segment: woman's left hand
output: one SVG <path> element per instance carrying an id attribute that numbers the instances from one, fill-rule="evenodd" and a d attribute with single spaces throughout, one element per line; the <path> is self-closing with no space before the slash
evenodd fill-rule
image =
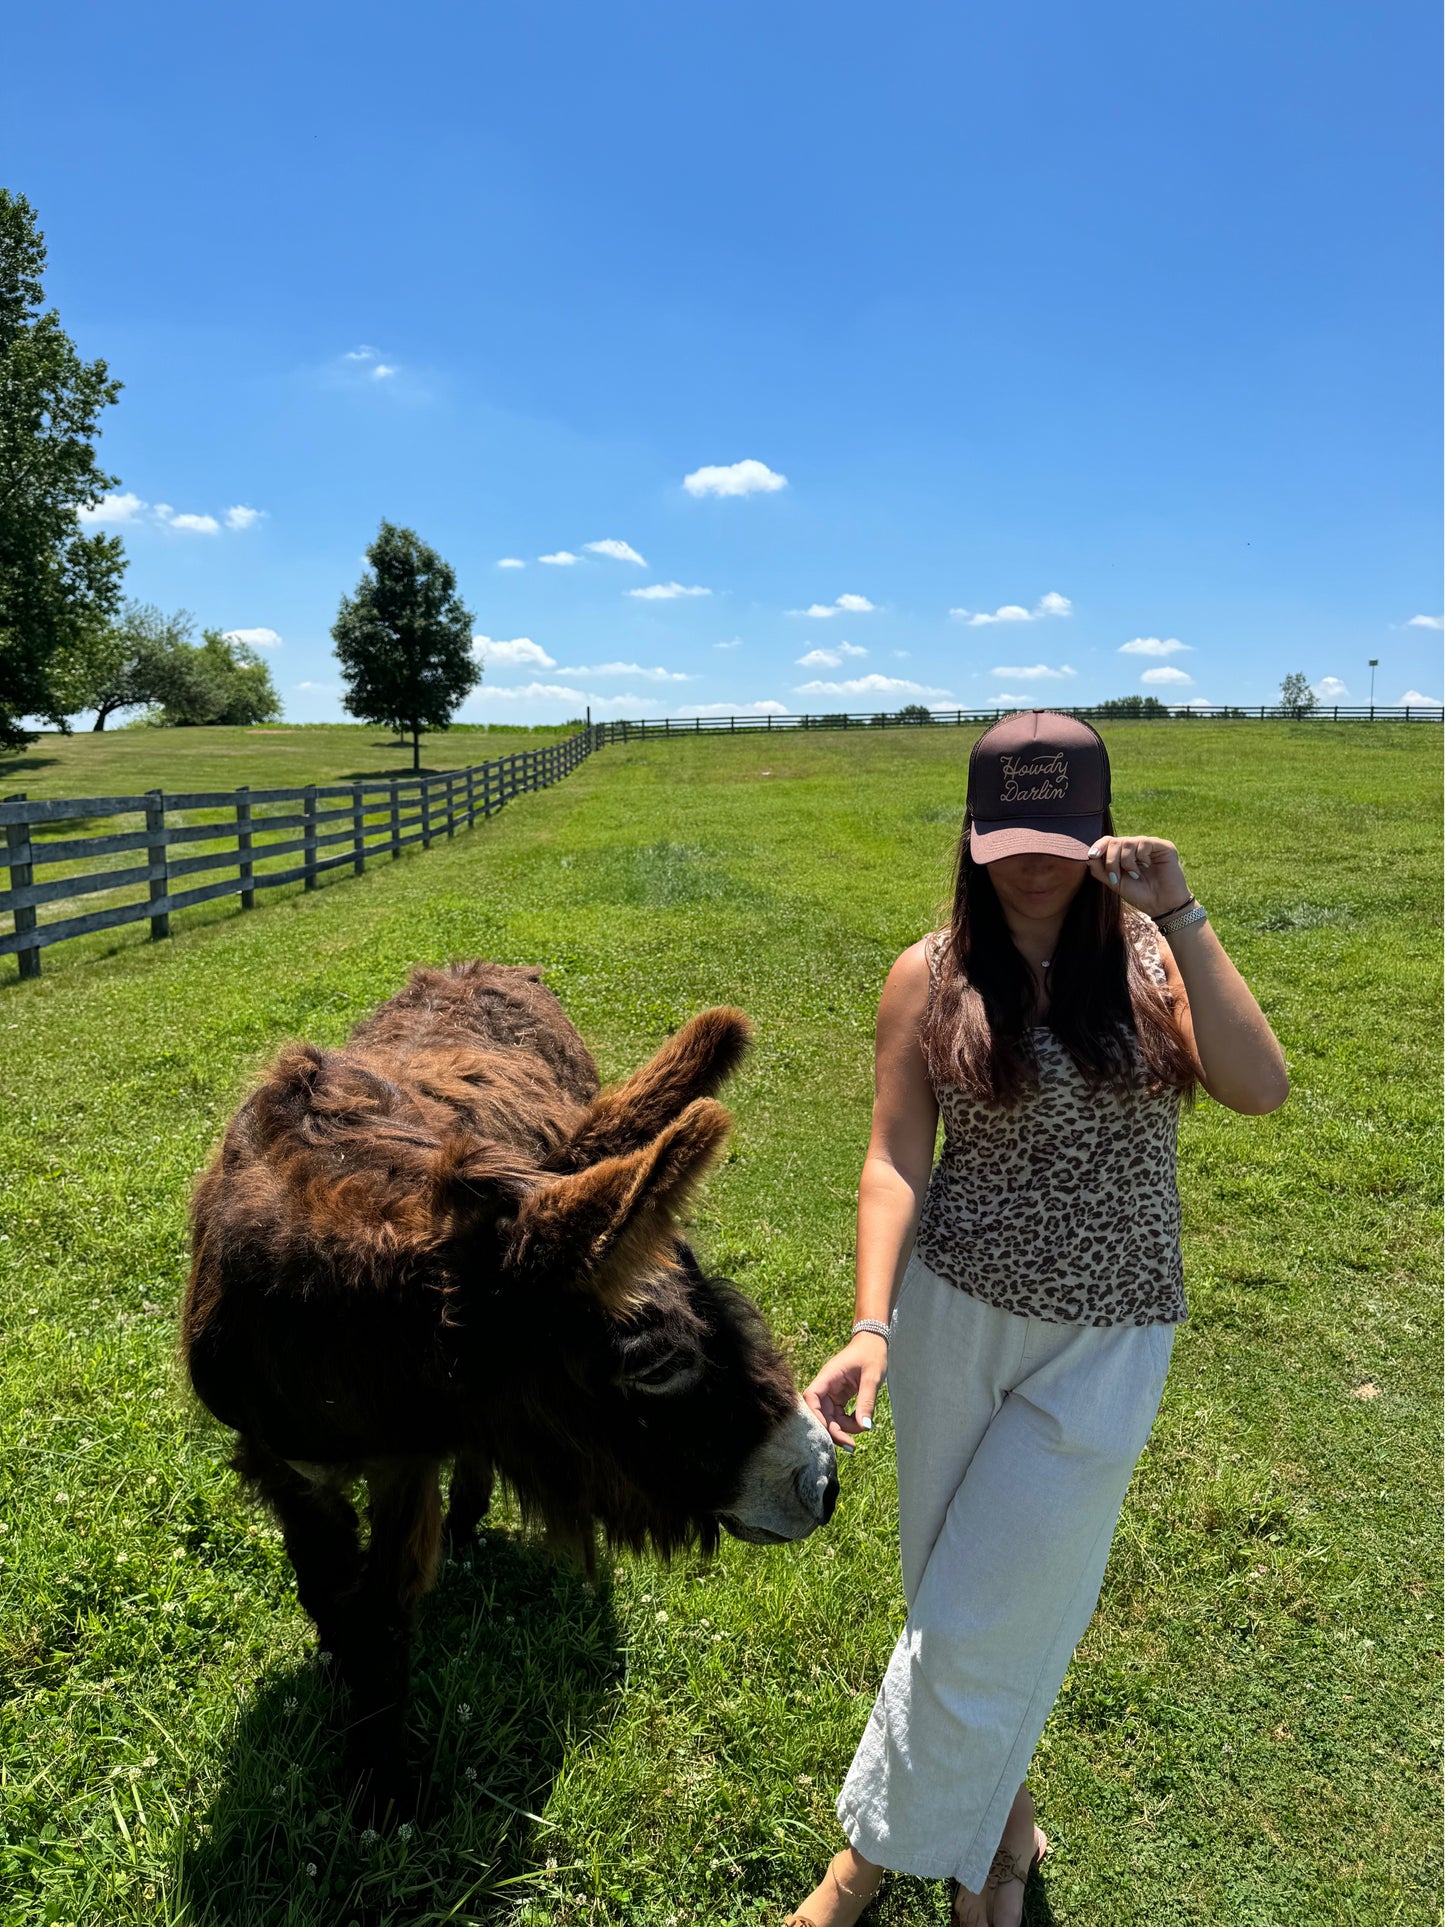
<path id="1" fill-rule="evenodd" d="M 1087 862 L 1090 874 L 1120 895 L 1125 902 L 1155 918 L 1183 905 L 1191 895 L 1176 847 L 1168 840 L 1146 837 L 1101 837 L 1091 848 Z"/>

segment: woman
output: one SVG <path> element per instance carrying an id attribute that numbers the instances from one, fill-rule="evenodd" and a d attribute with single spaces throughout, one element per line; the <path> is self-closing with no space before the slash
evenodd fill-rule
<path id="1" fill-rule="evenodd" d="M 1183 1299 L 1175 1163 L 1179 1104 L 1197 1087 L 1242 1114 L 1273 1111 L 1288 1093 L 1284 1058 L 1267 1022 L 1191 894 L 1171 842 L 1113 834 L 1105 745 L 1088 725 L 1044 710 L 1003 719 L 974 745 L 951 925 L 905 951 L 891 969 L 878 1011 L 874 1121 L 860 1186 L 854 1335 L 804 1393 L 841 1447 L 867 1429 L 886 1369 L 895 1424 L 902 1570 L 909 1615 L 837 1805 L 849 1843 L 790 1921 L 798 1927 L 852 1927 L 889 1869 L 956 1880 L 957 1927 L 1019 1922 L 1028 1872 L 1046 1849 L 1023 1775 L 1096 1601 L 1119 1508 L 1158 1409 Z M 940 1112 L 946 1141 L 931 1171 Z"/>

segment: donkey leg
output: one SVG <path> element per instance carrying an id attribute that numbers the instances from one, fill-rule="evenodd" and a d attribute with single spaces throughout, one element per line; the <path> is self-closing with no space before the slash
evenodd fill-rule
<path id="1" fill-rule="evenodd" d="M 295 1576 L 299 1601 L 316 1625 L 321 1651 L 340 1656 L 347 1642 L 348 1626 L 362 1572 L 358 1517 L 345 1492 L 346 1478 L 341 1469 L 309 1468 L 303 1473 L 253 1437 L 241 1435 L 232 1463 L 244 1481 L 270 1508 L 279 1522 Z"/>
<path id="2" fill-rule="evenodd" d="M 478 1526 L 488 1511 L 494 1489 L 494 1469 L 490 1454 L 479 1449 L 458 1454 L 452 1472 L 444 1530 L 447 1550 L 456 1557 L 472 1546 Z"/>
<path id="3" fill-rule="evenodd" d="M 436 1461 L 402 1460 L 369 1464 L 371 1537 L 344 1664 L 352 1696 L 352 1721 L 348 1745 L 349 1766 L 371 1815 L 399 1814 L 408 1803 L 405 1770 L 405 1718 L 409 1685 L 412 1628 L 416 1604 L 435 1582 L 441 1552 L 441 1513 Z"/>

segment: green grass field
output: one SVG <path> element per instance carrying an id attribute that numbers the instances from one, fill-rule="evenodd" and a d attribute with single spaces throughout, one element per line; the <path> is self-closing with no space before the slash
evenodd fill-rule
<path id="1" fill-rule="evenodd" d="M 176 792 L 213 790 L 248 783 L 254 788 L 331 783 L 387 773 L 411 773 L 411 743 L 402 744 L 386 729 L 360 724 L 280 725 L 247 728 L 162 729 L 135 727 L 71 733 L 45 732 L 23 751 L 0 751 L 0 794 L 22 793 L 32 798 L 140 795 L 153 786 Z M 446 770 L 553 741 L 571 732 L 561 728 L 462 725 L 422 736 L 422 768 Z"/>
<path id="2" fill-rule="evenodd" d="M 105 957 L 50 951 L 41 981 L 0 987 L 0 1223 L 5 1371 L 0 1386 L 0 1927 L 333 1927 L 460 1923 L 777 1924 L 838 1841 L 831 1807 L 901 1618 L 888 1416 L 849 1463 L 834 1525 L 801 1546 L 765 1552 L 729 1543 L 711 1565 L 626 1562 L 596 1591 L 522 1543 L 504 1509 L 469 1570 L 450 1570 L 422 1613 L 412 1751 L 432 1783 L 428 1811 L 407 1838 L 358 1836 L 335 1803 L 333 1714 L 277 1536 L 236 1494 L 222 1434 L 187 1402 L 172 1362 L 188 1185 L 258 1064 L 288 1036 L 335 1043 L 417 963 L 473 955 L 540 963 L 610 1076 L 626 1071 L 699 1006 L 736 1000 L 759 1022 L 758 1048 L 732 1090 L 736 1138 L 700 1209 L 698 1247 L 757 1297 L 806 1376 L 848 1328 L 855 1186 L 868 1124 L 873 1009 L 890 959 L 936 920 L 962 801 L 970 730 L 615 746 L 451 845 Z M 1438 1918 L 1440 737 L 1404 726 L 1189 725 L 1111 729 L 1120 824 L 1178 841 L 1193 885 L 1282 1035 L 1295 1083 L 1283 1112 L 1244 1120 L 1202 1101 L 1181 1134 L 1190 1319 L 1117 1538 L 1100 1608 L 1042 1742 L 1033 1777 L 1053 1848 L 1027 1918 L 1070 1926 L 1421 1922 Z M 946 1919 L 942 1888 L 898 1878 L 868 1918 L 896 1927 Z"/>

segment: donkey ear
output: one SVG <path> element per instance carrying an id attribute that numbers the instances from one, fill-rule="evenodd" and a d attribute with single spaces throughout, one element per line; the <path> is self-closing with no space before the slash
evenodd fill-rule
<path id="1" fill-rule="evenodd" d="M 731 1122 L 725 1109 L 710 1099 L 695 1101 L 641 1149 L 601 1160 L 576 1174 L 546 1178 L 529 1193 L 517 1214 L 508 1263 L 514 1268 L 558 1274 L 601 1297 L 614 1311 L 623 1311 L 638 1298 L 637 1273 L 668 1253 L 674 1234 L 674 1219 L 722 1150 Z"/>
<path id="2" fill-rule="evenodd" d="M 561 1152 L 566 1168 L 578 1170 L 601 1159 L 622 1156 L 650 1142 L 692 1102 L 715 1094 L 741 1061 L 751 1041 L 753 1025 L 741 1010 L 716 1006 L 691 1019 L 645 1065 L 617 1087 L 598 1096 Z"/>

